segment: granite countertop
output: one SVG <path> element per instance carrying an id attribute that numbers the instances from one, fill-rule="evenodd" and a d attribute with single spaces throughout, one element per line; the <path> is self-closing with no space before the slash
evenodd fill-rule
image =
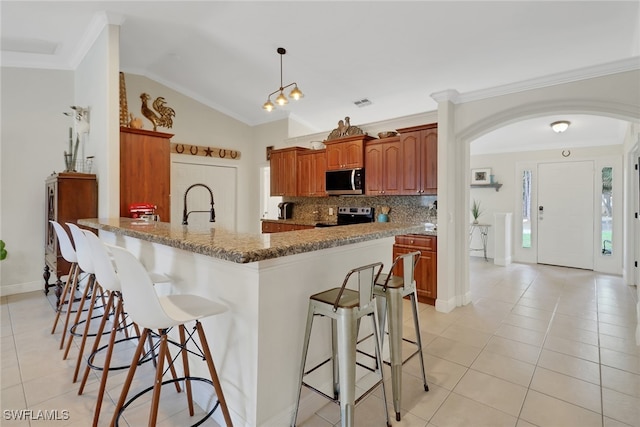
<path id="1" fill-rule="evenodd" d="M 149 222 L 128 218 L 105 218 L 79 219 L 78 224 L 88 227 L 165 245 L 237 263 L 248 263 L 318 250 L 403 234 L 420 234 L 436 232 L 426 232 L 424 224 L 382 223 L 377 222 L 344 226 L 311 229 L 278 233 L 262 234 L 232 232 L 222 228 L 175 225 L 163 222 Z"/>

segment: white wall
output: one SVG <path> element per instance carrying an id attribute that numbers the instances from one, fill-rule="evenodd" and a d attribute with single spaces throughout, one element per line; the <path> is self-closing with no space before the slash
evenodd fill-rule
<path id="1" fill-rule="evenodd" d="M 173 134 L 172 142 L 192 145 L 227 148 L 241 152 L 240 159 L 228 159 L 198 157 L 199 161 L 204 164 L 237 168 L 237 183 L 239 190 L 237 200 L 237 226 L 239 232 L 257 232 L 259 224 L 259 173 L 256 161 L 264 151 L 254 143 L 254 129 L 247 125 L 161 84 L 146 77 L 134 74 L 125 73 L 125 77 L 128 111 L 143 121 L 144 129 L 152 130 L 153 126 L 149 120 L 142 115 L 140 95 L 147 92 L 154 99 L 160 96 L 164 97 L 167 105 L 176 111 L 172 128 L 157 128 L 158 131 Z M 172 161 L 177 161 L 181 158 L 189 159 L 193 156 L 185 154 L 171 154 Z M 172 207 L 176 202 L 182 206 L 183 195 L 172 195 Z"/>
<path id="2" fill-rule="evenodd" d="M 524 165 L 535 172 L 538 163 L 547 162 L 557 162 L 581 160 L 593 160 L 597 170 L 601 170 L 598 166 L 604 158 L 615 156 L 618 160 L 622 159 L 623 147 L 622 142 L 618 145 L 572 149 L 569 158 L 563 157 L 560 150 L 547 150 L 477 155 L 470 157 L 470 168 L 491 168 L 496 181 L 503 184 L 498 193 L 492 188 L 470 188 L 470 204 L 475 200 L 481 201 L 482 211 L 480 221 L 494 226 L 494 213 L 501 212 L 513 212 L 513 216 L 511 233 L 512 237 L 511 243 L 513 260 L 517 262 L 536 262 L 535 246 L 529 249 L 521 249 L 519 220 L 521 221 L 520 209 L 521 187 L 521 170 Z M 614 253 L 616 261 L 615 266 L 603 266 L 597 271 L 616 270 L 614 274 L 622 274 L 621 268 L 622 264 L 622 203 L 617 203 L 618 209 L 614 210 L 614 222 L 617 226 L 614 238 Z M 622 200 L 622 164 L 620 160 L 618 167 L 614 168 L 614 190 L 619 196 L 613 200 Z M 492 258 L 495 250 L 494 241 L 495 231 L 492 226 L 489 230 L 488 249 L 488 257 Z M 482 247 L 476 234 L 471 244 L 472 248 Z M 481 252 L 472 252 L 472 256 L 482 256 Z"/>
<path id="3" fill-rule="evenodd" d="M 73 121 L 62 113 L 71 111 L 69 107 L 74 104 L 74 74 L 70 71 L 41 70 L 3 67 L 1 71 L 2 102 L 1 107 L 0 174 L 0 238 L 5 241 L 9 256 L 0 263 L 0 295 L 44 288 L 43 280 L 45 233 L 45 179 L 54 172 L 64 171 L 64 151 L 68 149 L 69 128 Z"/>

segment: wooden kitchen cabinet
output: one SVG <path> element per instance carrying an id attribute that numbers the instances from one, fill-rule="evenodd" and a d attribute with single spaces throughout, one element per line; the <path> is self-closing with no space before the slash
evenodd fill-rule
<path id="1" fill-rule="evenodd" d="M 271 151 L 270 164 L 270 190 L 271 196 L 298 196 L 298 191 L 297 158 L 299 153 L 311 150 L 300 147 L 290 147 Z"/>
<path id="2" fill-rule="evenodd" d="M 96 175 L 71 172 L 62 172 L 49 176 L 45 181 L 46 195 L 46 207 L 45 264 L 43 276 L 44 280 L 44 293 L 48 293 L 50 287 L 56 286 L 55 293 L 59 300 L 62 290 L 62 284 L 61 277 L 68 274 L 70 265 L 61 255 L 55 230 L 48 220 L 58 221 L 69 234 L 71 233 L 65 223 L 76 223 L 78 219 L 87 218 L 96 218 L 98 214 L 98 191 Z M 55 284 L 48 284 L 52 271 L 57 277 Z"/>
<path id="3" fill-rule="evenodd" d="M 364 167 L 364 143 L 375 138 L 365 135 L 356 135 L 348 137 L 327 141 L 324 142 L 326 147 L 326 152 L 327 170 L 340 170 L 345 169 L 360 168 Z"/>
<path id="4" fill-rule="evenodd" d="M 366 164 L 365 194 L 370 195 L 396 195 L 401 193 L 403 176 L 402 169 L 402 153 L 400 140 L 399 136 L 367 142 L 365 149 L 365 166 Z"/>
<path id="5" fill-rule="evenodd" d="M 419 235 L 411 234 L 409 235 L 400 235 L 395 237 L 395 243 L 393 246 L 393 259 L 400 255 L 416 251 L 421 252 L 415 271 L 416 288 L 419 302 L 434 305 L 437 297 L 437 236 Z M 401 263 L 395 267 L 394 275 L 402 276 L 403 272 Z"/>
<path id="6" fill-rule="evenodd" d="M 400 141 L 402 148 L 402 164 L 401 168 L 403 172 L 402 188 L 399 194 L 408 195 L 437 195 L 437 190 L 438 158 L 437 151 L 437 123 L 426 125 L 408 128 L 398 129 L 400 136 Z"/>
<path id="7" fill-rule="evenodd" d="M 302 152 L 298 154 L 298 165 L 297 169 L 298 179 L 298 196 L 308 196 L 313 197 L 326 196 L 325 185 L 326 159 L 326 149 L 320 150 L 310 150 L 307 152 Z"/>
<path id="8" fill-rule="evenodd" d="M 262 221 L 262 233 L 273 233 L 291 231 L 302 230 L 307 229 L 311 229 L 315 228 L 314 226 L 297 224 L 283 223 L 275 221 Z"/>
<path id="9" fill-rule="evenodd" d="M 120 132 L 120 217 L 129 217 L 129 205 L 133 203 L 149 203 L 157 206 L 156 212 L 162 222 L 170 222 L 171 204 L 170 193 L 171 189 L 170 172 L 170 139 L 174 135 L 153 131 L 121 127 Z"/>

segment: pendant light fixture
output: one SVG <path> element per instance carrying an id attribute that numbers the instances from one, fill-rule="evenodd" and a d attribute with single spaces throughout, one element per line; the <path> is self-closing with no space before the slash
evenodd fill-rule
<path id="1" fill-rule="evenodd" d="M 287 53 L 285 48 L 279 47 L 276 52 L 280 55 L 280 87 L 276 90 L 268 95 L 268 99 L 263 105 L 263 109 L 269 112 L 273 110 L 275 107 L 274 103 L 271 101 L 270 97 L 275 94 L 279 92 L 279 93 L 275 100 L 275 103 L 282 106 L 288 103 L 288 100 L 284 93 L 284 89 L 285 89 L 295 85 L 294 89 L 290 92 L 289 96 L 295 100 L 298 100 L 304 96 L 302 92 L 299 89 L 296 82 L 291 83 L 285 86 L 283 85 L 282 62 L 282 56 Z"/>

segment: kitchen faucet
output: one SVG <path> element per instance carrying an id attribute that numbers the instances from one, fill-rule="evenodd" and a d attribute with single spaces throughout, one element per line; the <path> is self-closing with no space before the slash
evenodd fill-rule
<path id="1" fill-rule="evenodd" d="M 210 212 L 210 222 L 215 222 L 215 217 L 214 202 L 213 193 L 211 189 L 207 185 L 200 183 L 196 183 L 187 188 L 184 195 L 184 203 L 183 214 L 182 225 L 188 225 L 188 217 L 190 213 L 195 212 L 208 212 L 206 211 L 193 211 L 187 212 L 187 195 L 192 188 L 199 186 L 203 187 L 207 189 L 210 195 L 211 208 L 209 212 Z"/>

